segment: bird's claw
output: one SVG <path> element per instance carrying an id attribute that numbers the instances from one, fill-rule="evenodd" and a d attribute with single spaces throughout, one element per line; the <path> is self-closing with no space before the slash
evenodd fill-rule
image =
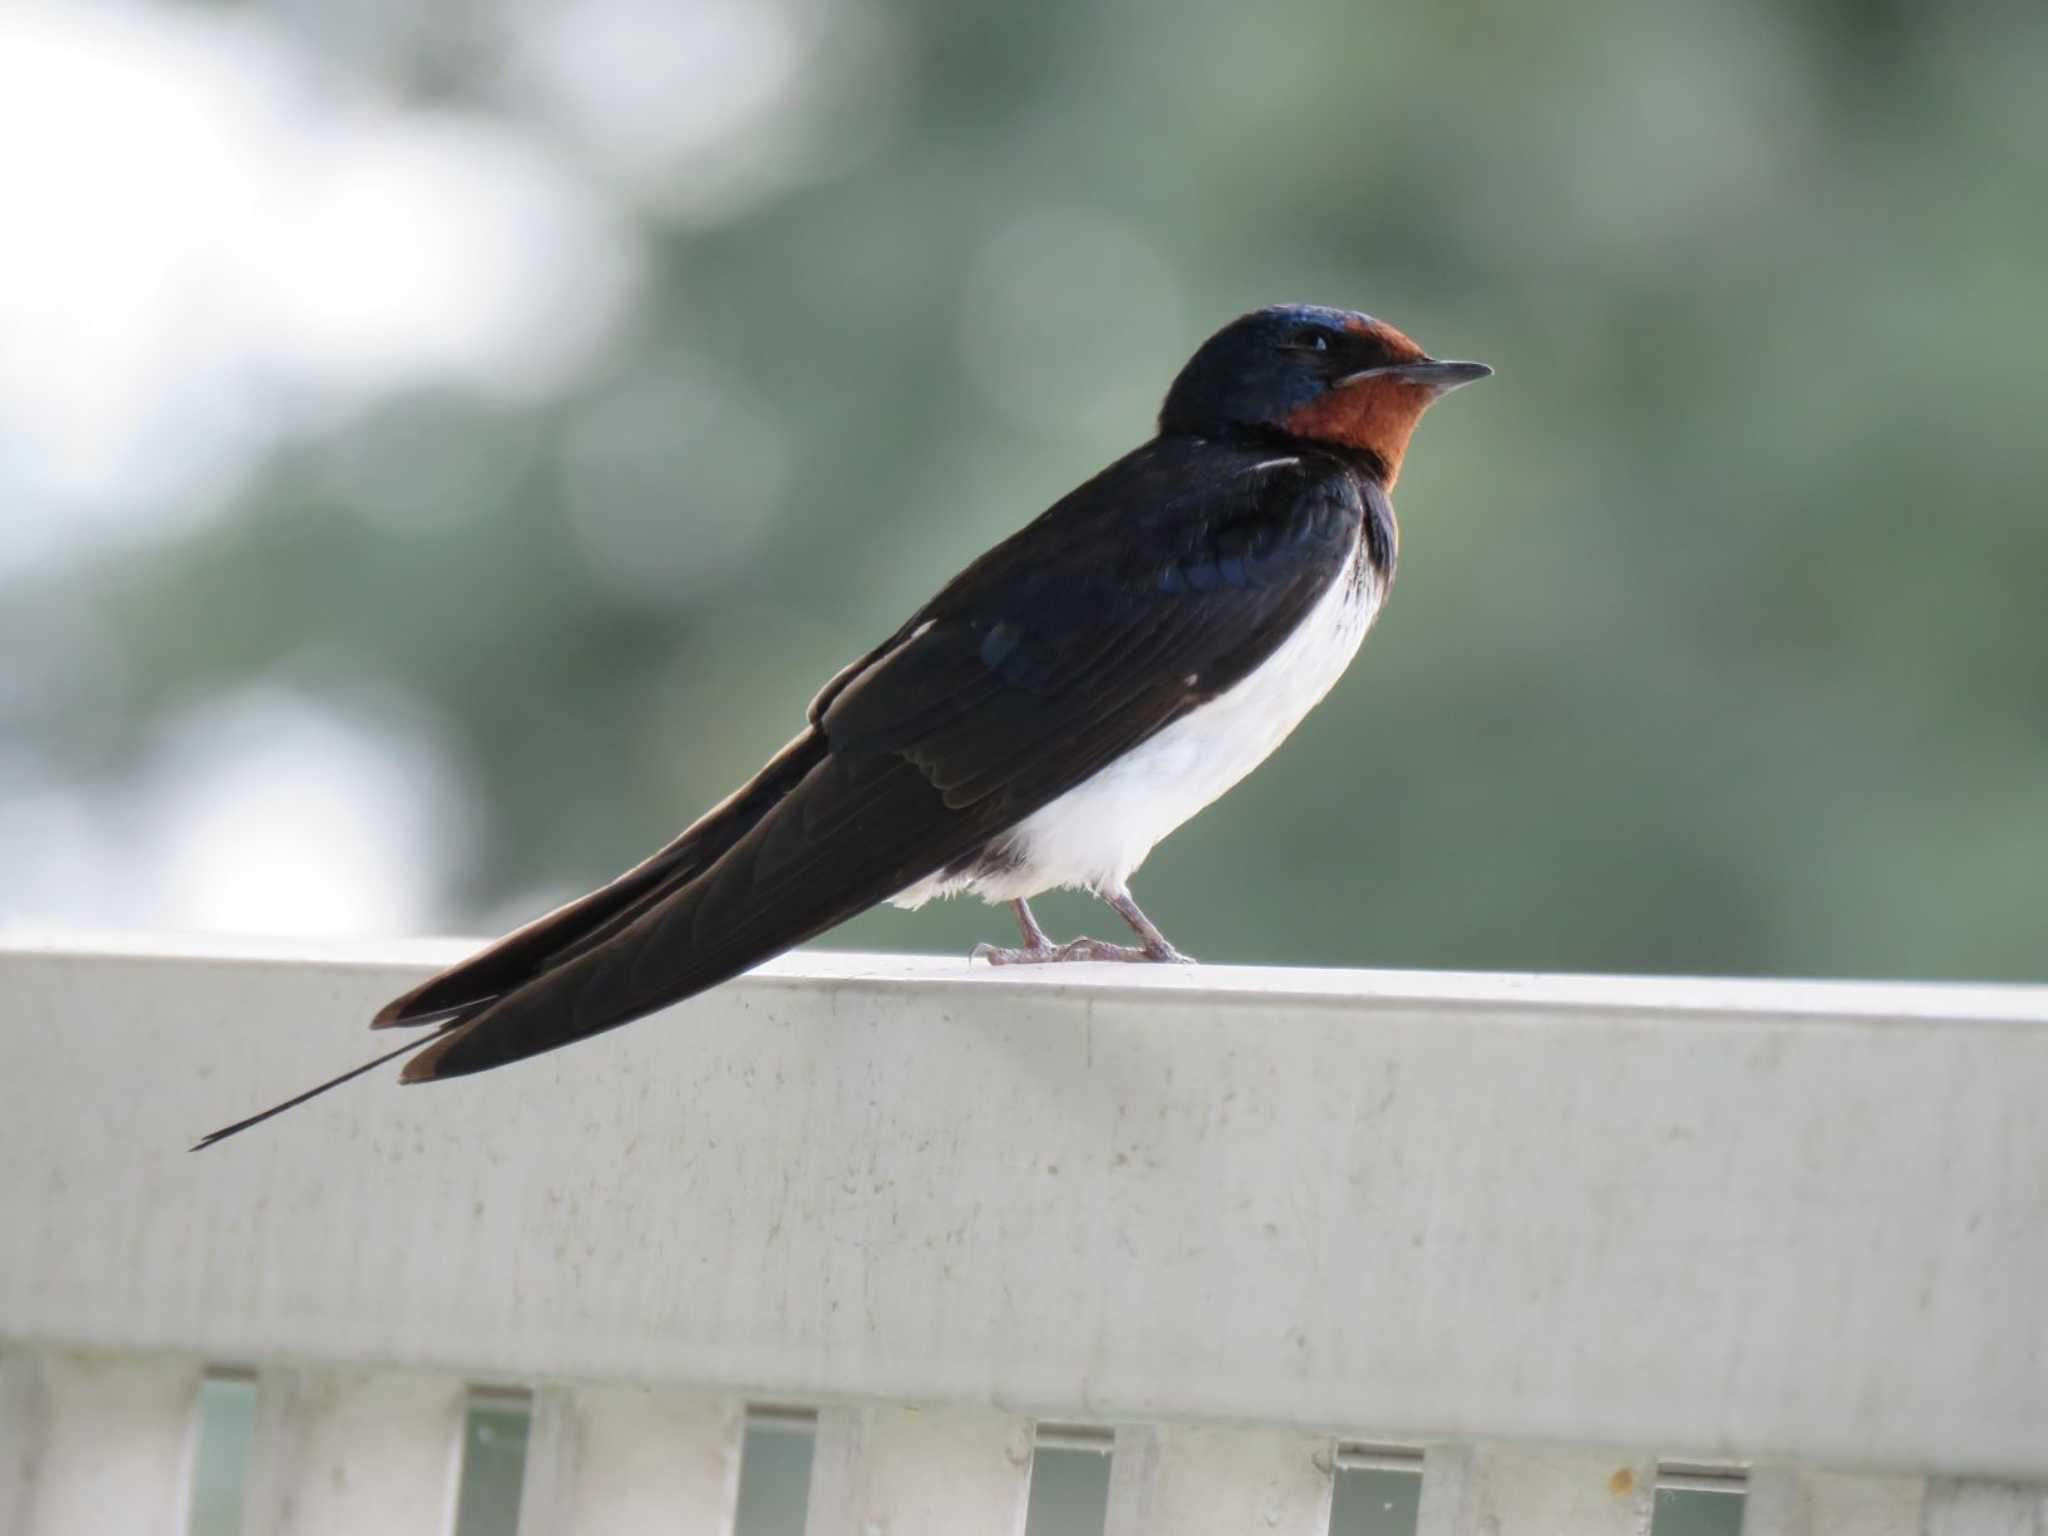
<path id="1" fill-rule="evenodd" d="M 1170 946 L 1121 946 L 1089 937 L 1080 937 L 1066 943 L 1038 945 L 1022 948 L 1004 948 L 988 943 L 978 944 L 970 953 L 970 962 L 977 959 L 986 960 L 991 966 L 1052 963 L 1074 961 L 1193 964 L 1197 961 Z"/>
<path id="2" fill-rule="evenodd" d="M 983 960 L 992 966 L 1041 963 L 1059 958 L 1057 947 L 1049 945 L 1041 947 L 1007 948 L 983 941 L 970 950 L 969 961 Z"/>

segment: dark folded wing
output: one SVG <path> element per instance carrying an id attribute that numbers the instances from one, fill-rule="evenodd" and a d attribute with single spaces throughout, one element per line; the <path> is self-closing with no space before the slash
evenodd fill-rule
<path id="1" fill-rule="evenodd" d="M 456 1016 L 506 994 L 613 935 L 662 898 L 708 868 L 825 754 L 824 739 L 808 727 L 742 790 L 694 824 L 655 855 L 591 893 L 544 915 L 386 1004 L 372 1020 L 372 1028 L 420 1025 Z"/>
<path id="2" fill-rule="evenodd" d="M 972 851 L 1251 672 L 1346 572 L 1358 543 L 1363 509 L 1348 475 L 1210 444 L 1155 443 L 1091 482 L 960 576 L 885 646 L 837 679 L 813 707 L 814 730 L 784 754 L 778 775 L 720 834 L 669 866 L 616 898 L 537 974 L 506 964 L 516 982 L 413 1061 L 407 1080 L 458 1075 L 522 1058 L 626 1022 L 696 992 L 811 937 Z"/>
<path id="3" fill-rule="evenodd" d="M 784 747 L 749 783 L 709 811 L 656 854 L 596 890 L 533 921 L 386 1004 L 373 1019 L 371 1028 L 423 1025 L 471 1013 L 615 935 L 658 902 L 704 872 L 814 767 L 828 750 L 815 723 L 846 682 L 898 642 L 901 634 L 837 674 L 811 703 L 807 728 Z"/>

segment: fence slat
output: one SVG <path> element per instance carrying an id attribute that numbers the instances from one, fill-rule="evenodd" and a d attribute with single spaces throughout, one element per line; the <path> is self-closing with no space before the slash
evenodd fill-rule
<path id="1" fill-rule="evenodd" d="M 894 1536 L 1022 1536 L 1027 1515 L 1033 1436 L 1029 1419 L 983 1410 L 923 1410 L 881 1406 L 825 1409 L 819 1414 L 805 1536 L 868 1536 L 877 1529 Z"/>
<path id="2" fill-rule="evenodd" d="M 1327 1536 L 1334 1492 L 1335 1444 L 1331 1439 L 1291 1432 L 1238 1430 L 1190 1426 L 1127 1426 L 1117 1431 L 1104 1536 L 1235 1536 L 1252 1531 L 1267 1536 Z"/>
<path id="3" fill-rule="evenodd" d="M 1430 1446 L 1425 1457 L 1416 1536 L 1645 1536 L 1653 1514 L 1656 1468 L 1654 1460 L 1631 1460 L 1627 1456 L 1539 1451 L 1492 1445 Z"/>
<path id="4" fill-rule="evenodd" d="M 1767 1466 L 1752 1469 L 1747 1478 L 1743 1536 L 1922 1536 L 1925 1478 L 1852 1475 Z"/>
<path id="5" fill-rule="evenodd" d="M 458 1379 L 437 1376 L 281 1367 L 264 1369 L 259 1377 L 255 1432 L 242 1521 L 243 1536 L 353 1536 L 364 1531 L 386 1536 L 444 1536 L 453 1529 L 466 1405 L 466 1390 Z"/>
<path id="6" fill-rule="evenodd" d="M 1936 1478 L 1928 1480 L 1923 1536 L 2048 1536 L 2048 1487 L 1967 1479 Z"/>
<path id="7" fill-rule="evenodd" d="M 630 1536 L 658 1530 L 665 1536 L 730 1536 L 734 1523 L 745 1422 L 744 1402 L 735 1397 L 630 1387 L 598 1388 L 551 1386 L 536 1392 L 521 1499 L 518 1536 Z"/>
<path id="8" fill-rule="evenodd" d="M 0 1530 L 11 1536 L 131 1536 L 178 1536 L 186 1527 L 196 1401 L 203 1371 L 193 1359 L 11 1349 L 0 1357 Z"/>

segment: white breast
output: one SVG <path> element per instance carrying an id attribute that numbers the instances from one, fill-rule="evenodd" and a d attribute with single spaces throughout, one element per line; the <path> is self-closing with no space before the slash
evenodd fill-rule
<path id="1" fill-rule="evenodd" d="M 1273 655 L 1231 689 L 1182 718 L 1022 822 L 1006 839 L 1016 867 L 963 879 L 934 876 L 894 898 L 898 905 L 916 906 L 933 897 L 967 889 L 994 903 L 1062 887 L 1109 891 L 1120 888 L 1159 841 L 1238 782 L 1275 750 L 1343 674 L 1375 617 L 1383 594 L 1376 575 L 1355 546 L 1343 572 Z"/>

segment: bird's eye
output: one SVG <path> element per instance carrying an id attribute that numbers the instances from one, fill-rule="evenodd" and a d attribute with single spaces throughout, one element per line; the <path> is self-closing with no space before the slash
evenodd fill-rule
<path id="1" fill-rule="evenodd" d="M 1300 349 L 1318 352 L 1326 352 L 1330 346 L 1330 337 L 1328 332 L 1319 328 L 1308 328 L 1297 333 L 1293 340 L 1293 345 Z"/>

